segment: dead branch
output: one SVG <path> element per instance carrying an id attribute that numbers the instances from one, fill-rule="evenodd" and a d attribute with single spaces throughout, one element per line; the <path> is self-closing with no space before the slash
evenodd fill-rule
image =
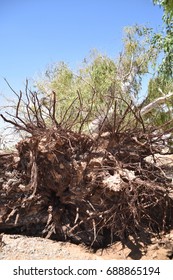
<path id="1" fill-rule="evenodd" d="M 173 96 L 173 93 L 169 92 L 168 94 L 155 99 L 155 100 L 150 103 L 141 109 L 140 112 L 141 116 L 143 116 L 150 112 L 151 111 L 156 108 L 160 105 L 165 103 L 167 99 L 168 99 Z"/>

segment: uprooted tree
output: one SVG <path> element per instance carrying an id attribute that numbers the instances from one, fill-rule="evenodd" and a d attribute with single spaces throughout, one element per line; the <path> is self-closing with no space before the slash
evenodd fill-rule
<path id="1" fill-rule="evenodd" d="M 17 103 L 13 111 L 1 114 L 2 119 L 13 126 L 17 131 L 25 133 L 25 138 L 16 145 L 17 150 L 12 153 L 0 153 L 0 231 L 21 233 L 46 237 L 58 240 L 69 240 L 76 243 L 84 243 L 92 247 L 101 247 L 111 243 L 118 239 L 122 240 L 131 234 L 142 238 L 145 234 L 150 235 L 168 231 L 173 227 L 173 188 L 169 165 L 158 164 L 156 154 L 171 154 L 172 144 L 172 118 L 158 126 L 151 124 L 149 113 L 163 105 L 173 94 L 168 92 L 138 106 L 134 100 L 141 87 L 141 75 L 147 73 L 150 59 L 154 57 L 155 51 L 146 44 L 145 48 L 140 45 L 135 36 L 134 30 L 129 30 L 124 52 L 115 63 L 105 57 L 97 56 L 89 66 L 79 75 L 75 76 L 65 67 L 58 68 L 59 74 L 52 82 L 57 87 L 44 88 L 40 91 L 31 91 L 26 83 L 25 93 L 15 93 L 17 97 Z M 138 36 L 141 36 L 139 28 L 135 27 Z M 148 39 L 148 29 L 143 29 Z"/>
<path id="2" fill-rule="evenodd" d="M 122 99 L 124 103 L 124 111 L 122 115 L 114 115 L 114 124 L 118 120 L 113 130 L 101 131 L 93 137 L 80 132 L 74 132 L 71 127 L 63 127 L 63 123 L 59 123 L 55 117 L 56 99 L 56 94 L 52 92 L 51 104 L 41 104 L 36 92 L 26 91 L 26 96 L 19 95 L 15 115 L 8 113 L 8 116 L 0 115 L 5 121 L 13 125 L 16 129 L 27 133 L 26 139 L 21 141 L 17 144 L 17 152 L 10 154 L 0 154 L 1 169 L 0 194 L 1 198 L 0 207 L 0 231 L 15 232 L 42 236 L 59 240 L 70 240 L 77 243 L 84 243 L 93 247 L 105 246 L 117 239 L 123 239 L 130 234 L 140 235 L 141 232 L 156 233 L 169 230 L 173 226 L 171 217 L 173 213 L 172 179 L 166 175 L 166 170 L 145 159 L 148 155 L 155 159 L 155 153 L 160 153 L 166 145 L 161 142 L 166 130 L 166 123 L 164 129 L 146 126 L 139 111 L 126 101 Z M 25 112 L 23 116 L 19 115 L 20 109 L 25 103 Z M 167 132 L 172 132 L 169 123 Z"/>

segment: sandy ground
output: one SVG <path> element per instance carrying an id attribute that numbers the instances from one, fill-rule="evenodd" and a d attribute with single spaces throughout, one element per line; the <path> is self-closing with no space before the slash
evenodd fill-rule
<path id="1" fill-rule="evenodd" d="M 110 247 L 104 249 L 100 249 L 95 252 L 88 248 L 82 245 L 77 245 L 66 242 L 58 242 L 42 238 L 36 237 L 30 237 L 18 235 L 2 235 L 0 246 L 0 260 L 43 260 L 106 260 L 110 259 L 123 260 L 145 260 L 149 259 L 156 260 L 169 260 L 173 259 L 173 230 L 170 233 L 159 238 L 153 238 L 150 245 L 145 246 L 139 242 L 136 246 L 133 238 L 129 238 L 129 240 L 123 246 L 121 242 L 117 242 Z"/>

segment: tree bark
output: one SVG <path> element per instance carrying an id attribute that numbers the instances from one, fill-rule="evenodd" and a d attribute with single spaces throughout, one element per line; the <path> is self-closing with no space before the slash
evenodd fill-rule
<path id="1" fill-rule="evenodd" d="M 151 111 L 156 108 L 160 105 L 165 103 L 166 100 L 173 96 L 173 93 L 167 93 L 169 94 L 160 97 L 156 99 L 142 108 L 140 111 L 141 116 L 144 116 L 145 115 Z"/>

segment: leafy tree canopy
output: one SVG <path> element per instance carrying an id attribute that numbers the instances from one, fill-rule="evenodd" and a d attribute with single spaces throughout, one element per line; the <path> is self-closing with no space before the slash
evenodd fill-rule
<path id="1" fill-rule="evenodd" d="M 164 55 L 162 63 L 160 67 L 160 73 L 164 78 L 168 80 L 173 78 L 173 0 L 153 0 L 153 3 L 158 5 L 162 7 L 163 9 L 163 21 L 166 27 L 165 31 L 163 33 L 157 34 L 153 37 L 153 43 L 154 45 L 158 45 L 160 49 L 160 51 L 164 51 Z"/>
<path id="2" fill-rule="evenodd" d="M 56 112 L 58 121 L 67 123 L 70 119 L 78 127 L 77 122 L 89 123 L 93 119 L 105 114 L 112 108 L 116 107 L 117 113 L 122 114 L 126 110 L 126 106 L 122 99 L 125 99 L 128 104 L 134 103 L 140 92 L 142 84 L 142 77 L 149 72 L 149 68 L 155 65 L 158 52 L 157 47 L 153 47 L 150 43 L 153 35 L 151 28 L 136 25 L 134 26 L 125 28 L 123 42 L 124 40 L 124 47 L 117 59 L 113 59 L 101 54 L 96 50 L 91 52 L 89 57 L 85 58 L 80 68 L 75 72 L 70 69 L 65 63 L 59 63 L 52 66 L 48 69 L 43 77 L 38 81 L 36 83 L 37 88 L 43 93 L 48 96 L 53 91 L 55 91 L 57 95 L 57 108 Z"/>
<path id="3" fill-rule="evenodd" d="M 153 0 L 154 4 L 156 4 L 162 6 L 164 10 L 165 14 L 170 15 L 168 16 L 173 17 L 173 0 Z"/>

